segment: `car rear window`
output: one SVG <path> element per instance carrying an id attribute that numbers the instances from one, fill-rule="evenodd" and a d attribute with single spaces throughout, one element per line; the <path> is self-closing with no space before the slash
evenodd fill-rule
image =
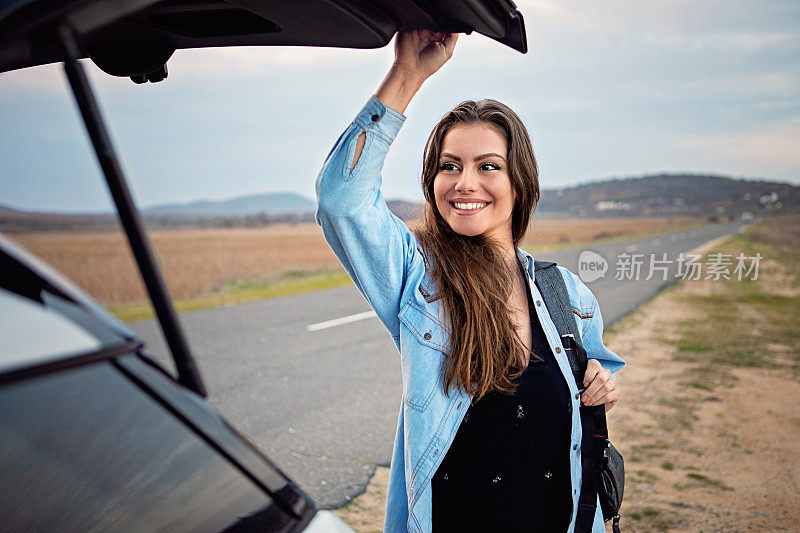
<path id="1" fill-rule="evenodd" d="M 130 381 L 109 362 L 101 362 L 7 384 L 0 389 L 0 491 L 3 501 L 0 510 L 2 529 L 10 531 L 217 531 L 241 527 L 247 522 L 263 531 L 285 531 L 295 522 L 278 509 L 267 495 L 190 429 Z"/>
<path id="2" fill-rule="evenodd" d="M 101 348 L 103 344 L 100 339 L 76 323 L 50 307 L 0 288 L 0 316 L 5 317 L 0 322 L 0 370 L 10 370 L 23 366 L 28 366 L 49 360 L 54 356 L 93 351 Z"/>

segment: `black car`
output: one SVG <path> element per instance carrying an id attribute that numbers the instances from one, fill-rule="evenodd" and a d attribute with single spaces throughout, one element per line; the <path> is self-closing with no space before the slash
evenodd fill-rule
<path id="1" fill-rule="evenodd" d="M 175 49 L 240 45 L 298 45 L 372 48 L 385 46 L 399 29 L 427 27 L 441 31 L 478 32 L 524 52 L 526 47 L 523 19 L 509 0 L 412 1 L 326 0 L 269 1 L 247 0 L 60 0 L 1 0 L 0 5 L 0 72 L 62 61 L 67 76 L 178 371 L 175 377 L 153 360 L 135 334 L 104 311 L 76 286 L 0 234 L 0 531 L 243 531 L 351 531 L 339 519 L 323 511 L 249 440 L 224 421 L 205 400 L 205 387 L 186 343 L 79 58 L 89 58 L 108 75 L 129 77 L 135 83 L 158 82 L 168 77 L 167 62 Z"/>

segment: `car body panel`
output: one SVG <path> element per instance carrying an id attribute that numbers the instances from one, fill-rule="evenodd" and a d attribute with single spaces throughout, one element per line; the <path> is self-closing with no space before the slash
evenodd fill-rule
<path id="1" fill-rule="evenodd" d="M 334 514 L 329 511 L 319 511 L 312 520 L 304 531 L 304 533 L 352 533 L 353 530 Z"/>

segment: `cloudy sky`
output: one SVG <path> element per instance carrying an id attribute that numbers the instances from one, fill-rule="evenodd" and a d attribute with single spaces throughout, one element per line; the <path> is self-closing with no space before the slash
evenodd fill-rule
<path id="1" fill-rule="evenodd" d="M 422 149 L 430 129 L 445 111 L 464 99 L 490 97 L 506 102 L 523 117 L 531 133 L 545 189 L 605 178 L 682 171 L 800 182 L 800 2 L 755 0 L 584 1 L 516 1 L 526 24 L 530 51 L 525 56 L 479 35 L 461 36 L 452 60 L 427 82 L 406 112 L 407 119 L 387 159 L 384 171 L 384 196 L 420 200 L 418 180 Z M 378 50 L 313 49 L 289 47 L 237 48 L 176 52 L 169 63 L 169 78 L 160 84 L 135 85 L 127 79 L 109 77 L 86 63 L 138 205 L 226 198 L 256 193 L 293 191 L 313 199 L 314 178 L 334 141 L 377 87 L 394 56 L 391 45 Z M 109 211 L 112 205 L 59 66 L 44 66 L 0 75 L 0 204 L 26 209 L 70 211 Z"/>

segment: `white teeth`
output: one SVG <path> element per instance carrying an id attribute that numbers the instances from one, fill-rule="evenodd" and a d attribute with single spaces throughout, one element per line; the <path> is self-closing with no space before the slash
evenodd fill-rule
<path id="1" fill-rule="evenodd" d="M 479 209 L 487 205 L 487 203 L 468 203 L 454 202 L 454 206 L 458 209 L 463 210 L 472 210 Z"/>

